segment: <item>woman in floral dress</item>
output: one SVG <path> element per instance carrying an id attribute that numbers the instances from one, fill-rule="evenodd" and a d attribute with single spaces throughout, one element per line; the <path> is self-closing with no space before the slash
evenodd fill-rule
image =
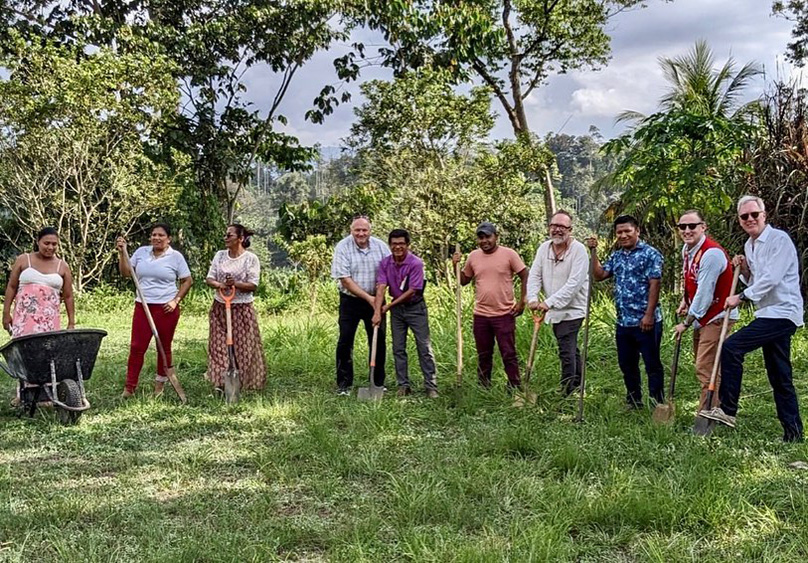
<path id="1" fill-rule="evenodd" d="M 60 311 L 60 302 L 64 301 L 68 319 L 68 329 L 75 328 L 75 311 L 72 287 L 72 274 L 67 264 L 56 256 L 59 244 L 58 231 L 52 227 L 45 227 L 37 235 L 36 252 L 19 255 L 14 263 L 6 289 L 2 317 L 3 327 L 14 338 L 30 334 L 61 330 Z M 14 301 L 13 316 L 10 310 Z"/>
<path id="2" fill-rule="evenodd" d="M 206 283 L 217 290 L 209 315 L 208 371 L 206 376 L 217 390 L 222 390 L 225 376 L 229 366 L 226 342 L 226 317 L 224 301 L 218 294 L 218 289 L 235 288 L 236 292 L 231 304 L 231 312 L 234 350 L 242 390 L 263 388 L 266 381 L 266 371 L 256 312 L 253 306 L 254 295 L 260 276 L 260 264 L 256 255 L 249 251 L 251 232 L 238 223 L 228 226 L 225 238 L 226 249 L 217 252 L 212 261 L 206 277 Z"/>

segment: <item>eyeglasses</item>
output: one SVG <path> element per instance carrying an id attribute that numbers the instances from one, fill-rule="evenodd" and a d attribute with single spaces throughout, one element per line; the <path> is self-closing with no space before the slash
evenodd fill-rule
<path id="1" fill-rule="evenodd" d="M 748 220 L 751 215 L 751 219 L 757 220 L 759 216 L 763 213 L 765 212 L 762 211 L 756 211 L 752 212 L 746 213 L 739 215 L 739 218 L 744 221 Z"/>
<path id="2" fill-rule="evenodd" d="M 548 225 L 550 229 L 557 229 L 562 230 L 564 231 L 569 230 L 573 227 L 564 225 L 552 223 Z"/>
<path id="3" fill-rule="evenodd" d="M 699 222 L 695 223 L 681 223 L 677 224 L 677 226 L 680 231 L 684 231 L 688 229 L 692 231 L 696 230 L 698 226 L 703 224 L 703 222 Z"/>

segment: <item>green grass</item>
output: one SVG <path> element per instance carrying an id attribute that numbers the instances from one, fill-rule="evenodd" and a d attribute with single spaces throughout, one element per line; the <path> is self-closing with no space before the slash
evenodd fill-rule
<path id="1" fill-rule="evenodd" d="M 182 407 L 169 390 L 161 401 L 149 397 L 155 358 L 150 352 L 135 400 L 121 401 L 131 313 L 127 299 L 102 296 L 79 304 L 79 324 L 108 329 L 88 391 L 93 407 L 74 427 L 61 427 L 50 412 L 19 420 L 5 404 L 0 411 L 0 560 L 15 561 L 643 561 L 808 560 L 808 472 L 790 469 L 787 464 L 808 457 L 805 445 L 783 444 L 759 353 L 748 359 L 737 432 L 720 429 L 708 440 L 690 435 L 698 391 L 687 348 L 680 371 L 676 420 L 672 426 L 653 426 L 649 412 L 627 413 L 622 410 L 624 391 L 615 358 L 610 304 L 595 305 L 585 423 L 573 423 L 575 402 L 562 403 L 555 393 L 559 369 L 553 337 L 545 326 L 540 338 L 533 386 L 540 396 L 536 407 L 513 409 L 504 390 L 505 377 L 498 363 L 494 390 L 482 393 L 475 385 L 473 340 L 468 330 L 465 381 L 461 390 L 454 389 L 455 357 L 453 309 L 450 296 L 434 290 L 429 299 L 441 397 L 429 402 L 420 393 L 402 401 L 389 396 L 379 405 L 333 396 L 335 313 L 262 315 L 262 333 L 269 374 L 267 389 L 228 407 L 212 396 L 203 377 L 207 331 L 206 298 L 202 292 L 183 313 L 175 344 L 176 367 L 191 401 Z M 805 397 L 808 339 L 800 330 L 793 349 L 798 390 Z M 523 361 L 529 345 L 530 321 L 519 319 L 518 338 Z M 363 339 L 357 337 L 357 383 L 365 379 Z M 13 381 L 4 375 L 0 383 L 3 396 L 12 394 Z M 411 377 L 420 383 L 413 349 Z M 670 359 L 673 346 L 666 337 L 664 356 Z"/>

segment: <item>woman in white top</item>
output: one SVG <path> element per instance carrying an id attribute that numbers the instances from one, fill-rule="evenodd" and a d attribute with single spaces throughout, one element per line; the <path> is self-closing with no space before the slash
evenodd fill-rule
<path id="1" fill-rule="evenodd" d="M 58 231 L 52 227 L 45 227 L 37 235 L 37 251 L 18 256 L 14 263 L 6 290 L 2 316 L 4 329 L 14 338 L 24 335 L 61 330 L 60 301 L 64 301 L 68 319 L 68 329 L 75 328 L 75 312 L 72 288 L 72 274 L 66 263 L 55 255 L 59 244 Z M 10 311 L 12 300 L 15 304 L 13 316 Z"/>
<path id="2" fill-rule="evenodd" d="M 130 263 L 138 278 L 142 292 L 152 316 L 169 365 L 172 365 L 171 345 L 180 314 L 179 304 L 193 284 L 189 268 L 182 254 L 171 247 L 171 231 L 169 226 L 162 223 L 152 225 L 150 239 L 151 245 L 138 248 L 131 256 Z M 137 385 L 145 354 L 152 338 L 152 332 L 138 296 L 134 308 L 126 382 L 122 397 L 129 397 L 133 395 Z M 162 358 L 158 353 L 157 368 L 154 391 L 155 395 L 162 393 L 164 384 L 168 380 Z M 119 272 L 125 277 L 131 277 L 132 273 L 122 255 L 127 241 L 120 236 L 115 243 L 119 252 Z"/>
<path id="3" fill-rule="evenodd" d="M 209 315 L 208 378 L 217 390 L 222 391 L 224 376 L 229 367 L 226 340 L 226 321 L 224 299 L 218 294 L 219 289 L 235 288 L 236 292 L 231 305 L 231 311 L 234 351 L 242 389 L 262 389 L 266 381 L 266 372 L 257 317 L 253 304 L 254 296 L 260 277 L 260 264 L 256 255 L 249 251 L 251 231 L 239 224 L 231 224 L 227 229 L 225 240 L 226 249 L 217 252 L 212 261 L 205 282 L 217 290 Z"/>

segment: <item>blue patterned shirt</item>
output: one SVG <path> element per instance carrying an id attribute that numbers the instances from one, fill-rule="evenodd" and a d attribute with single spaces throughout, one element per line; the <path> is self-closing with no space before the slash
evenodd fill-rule
<path id="1" fill-rule="evenodd" d="M 647 307 L 649 296 L 651 279 L 661 279 L 662 275 L 663 257 L 658 250 L 642 241 L 638 241 L 637 245 L 631 250 L 620 249 L 612 253 L 602 268 L 615 279 L 614 294 L 617 313 L 617 324 L 626 327 L 639 326 Z M 661 307 L 657 303 L 654 314 L 655 322 L 662 321 Z"/>

